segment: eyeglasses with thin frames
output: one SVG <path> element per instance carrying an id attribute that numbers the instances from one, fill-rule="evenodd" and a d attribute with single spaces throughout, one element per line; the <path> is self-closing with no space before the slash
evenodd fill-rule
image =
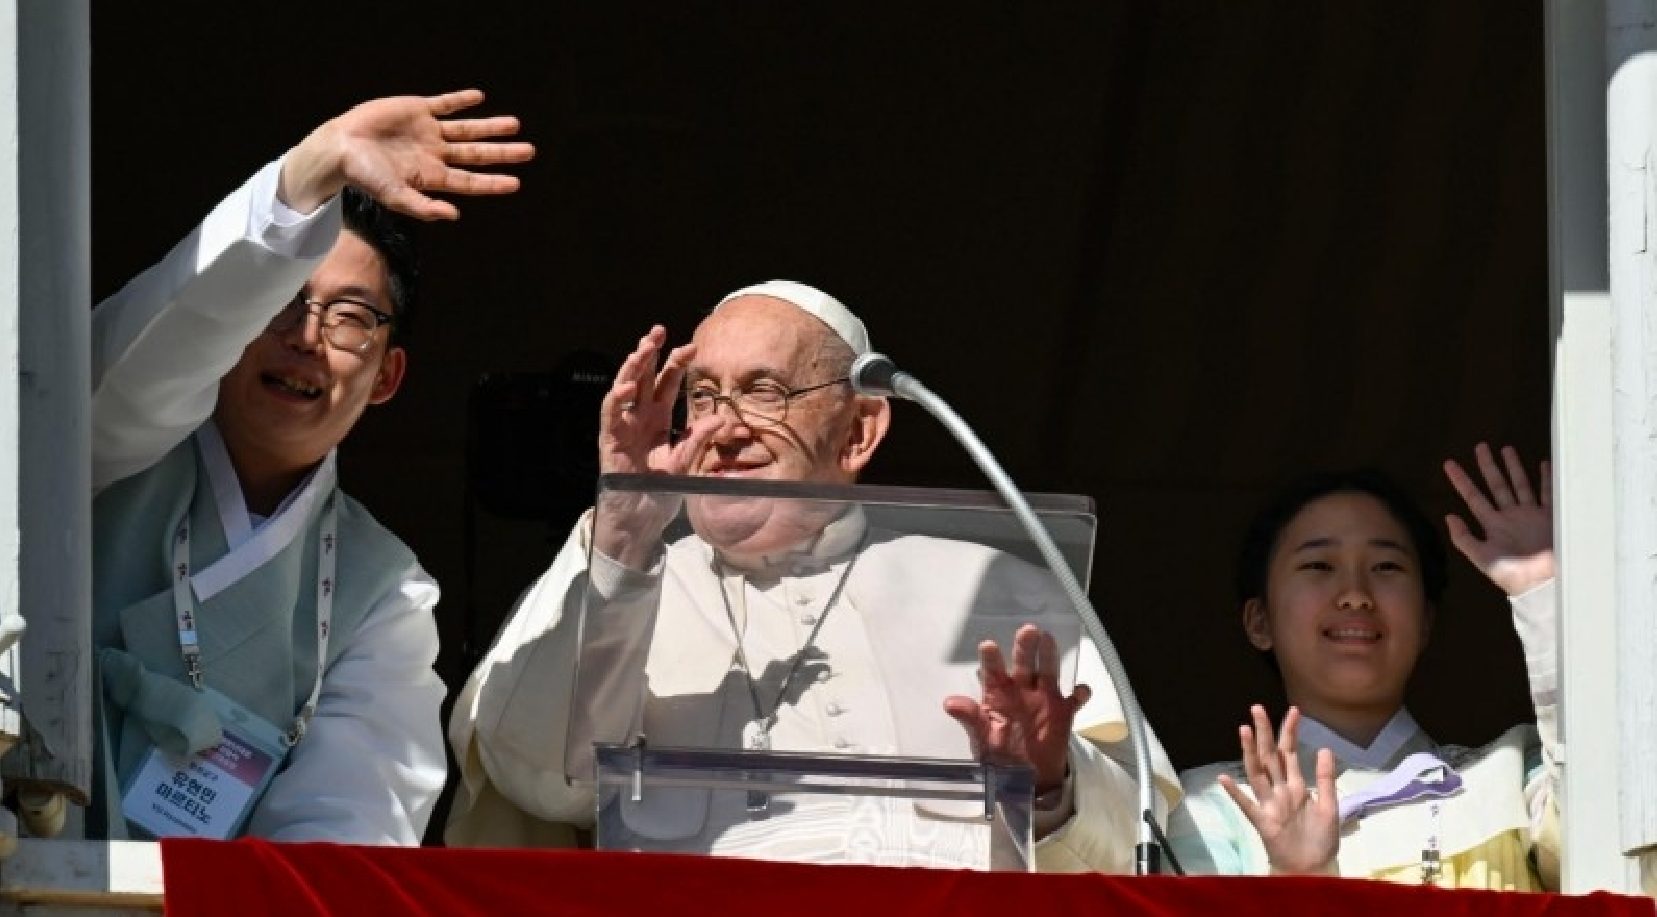
<path id="1" fill-rule="evenodd" d="M 793 390 L 776 383 L 764 380 L 756 381 L 725 395 L 709 383 L 690 386 L 685 392 L 688 420 L 692 421 L 715 414 L 722 403 L 728 404 L 743 421 L 774 425 L 781 424 L 786 420 L 790 404 L 800 397 L 832 386 L 849 383 L 850 377 L 842 377 Z"/>
<path id="2" fill-rule="evenodd" d="M 381 325 L 395 325 L 395 317 L 355 298 L 343 297 L 325 301 L 309 298 L 302 291 L 268 323 L 267 330 L 276 333 L 286 332 L 302 324 L 310 314 L 320 314 L 322 335 L 329 344 L 339 350 L 358 354 L 365 353 L 372 345 L 375 333 Z"/>

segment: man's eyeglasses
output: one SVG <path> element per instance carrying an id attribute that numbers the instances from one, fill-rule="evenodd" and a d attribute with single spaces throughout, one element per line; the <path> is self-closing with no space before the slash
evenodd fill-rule
<path id="1" fill-rule="evenodd" d="M 332 346 L 340 350 L 359 354 L 367 351 L 372 345 L 375 331 L 382 325 L 394 325 L 395 317 L 357 299 L 341 298 L 325 301 L 308 298 L 302 291 L 268 323 L 267 331 L 283 333 L 301 325 L 311 313 L 320 312 L 322 337 Z"/>
<path id="2" fill-rule="evenodd" d="M 770 424 L 780 424 L 785 421 L 791 402 L 804 395 L 832 386 L 848 383 L 850 377 L 842 377 L 833 380 L 796 389 L 789 389 L 777 383 L 763 380 L 754 382 L 729 394 L 721 393 L 713 384 L 705 383 L 694 384 L 686 390 L 686 398 L 688 419 L 693 421 L 716 413 L 721 403 L 729 404 L 739 417 L 746 421 Z"/>

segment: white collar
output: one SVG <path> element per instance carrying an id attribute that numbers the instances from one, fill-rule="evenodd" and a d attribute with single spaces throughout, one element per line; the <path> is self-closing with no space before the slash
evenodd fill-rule
<path id="1" fill-rule="evenodd" d="M 819 533 L 792 549 L 764 555 L 762 569 L 745 571 L 755 575 L 803 575 L 824 570 L 845 559 L 859 547 L 868 528 L 866 515 L 859 504 L 849 504 L 845 512 L 827 524 Z M 729 561 L 718 556 L 718 552 L 704 541 L 708 562 L 717 573 L 722 566 L 730 566 Z"/>
<path id="2" fill-rule="evenodd" d="M 335 451 L 331 451 L 281 503 L 273 514 L 256 530 L 246 507 L 244 495 L 221 434 L 210 419 L 198 430 L 196 439 L 204 468 L 214 495 L 227 547 L 225 556 L 193 573 L 191 579 L 198 599 L 204 602 L 257 569 L 283 550 L 300 534 L 322 498 L 332 491 L 336 483 Z"/>
<path id="3" fill-rule="evenodd" d="M 1395 759 L 1406 744 L 1423 732 L 1406 708 L 1400 707 L 1367 748 L 1360 746 L 1344 738 L 1325 725 L 1308 716 L 1302 715 L 1298 731 L 1298 745 L 1310 748 L 1329 748 L 1339 762 L 1372 770 L 1388 770 L 1396 763 Z"/>

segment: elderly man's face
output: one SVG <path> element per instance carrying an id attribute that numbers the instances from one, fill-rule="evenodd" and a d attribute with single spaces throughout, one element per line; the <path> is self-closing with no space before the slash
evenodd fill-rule
<path id="1" fill-rule="evenodd" d="M 829 381 L 844 373 L 844 368 L 823 365 L 824 338 L 832 333 L 826 326 L 790 303 L 764 296 L 745 296 L 726 303 L 700 325 L 693 338 L 698 350 L 686 373 L 686 387 L 709 387 L 729 396 L 763 382 L 792 391 Z M 848 385 L 832 385 L 792 399 L 782 423 L 740 416 L 727 404 L 717 409 L 722 424 L 692 468 L 694 474 L 782 480 L 801 480 L 850 483 L 858 470 L 841 461 L 841 451 L 855 419 L 855 400 Z"/>
<path id="2" fill-rule="evenodd" d="M 693 461 L 692 473 L 701 475 L 850 484 L 865 464 L 885 427 L 885 402 L 857 398 L 847 384 L 831 385 L 793 398 L 781 423 L 741 416 L 727 404 L 718 405 L 719 426 L 705 451 Z M 792 391 L 828 382 L 844 374 L 845 367 L 825 360 L 825 342 L 833 332 L 815 318 L 786 301 L 757 295 L 737 298 L 719 308 L 698 327 L 693 339 L 697 349 L 686 375 L 686 386 L 711 388 L 730 396 L 764 382 Z M 795 506 L 785 511 L 779 500 L 690 500 L 689 511 L 698 531 L 714 545 L 760 551 L 773 550 L 814 534 L 824 521 L 822 513 Z M 880 415 L 875 428 L 862 418 L 871 411 Z"/>

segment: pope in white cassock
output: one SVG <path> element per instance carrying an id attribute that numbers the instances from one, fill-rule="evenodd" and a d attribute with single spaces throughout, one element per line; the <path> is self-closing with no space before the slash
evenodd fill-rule
<path id="1" fill-rule="evenodd" d="M 88 830 L 111 837 L 188 835 L 399 844 L 418 844 L 446 774 L 438 709 L 444 688 L 431 670 L 438 640 L 431 612 L 439 592 L 407 547 L 337 488 L 334 451 L 366 408 L 395 395 L 407 361 L 400 343 L 414 273 L 410 251 L 380 205 L 423 219 L 454 219 L 455 207 L 421 192 L 496 194 L 515 190 L 517 179 L 459 167 L 524 161 L 534 154 L 529 144 L 496 141 L 517 131 L 516 118 L 445 119 L 482 101 L 476 91 L 370 101 L 323 125 L 224 201 L 162 261 L 99 306 L 93 317 L 94 643 L 98 653 L 98 764 Z"/>
<path id="2" fill-rule="evenodd" d="M 979 544 L 888 532 L 868 524 L 862 511 L 783 500 L 686 498 L 693 534 L 664 544 L 664 531 L 681 506 L 658 497 L 609 492 L 600 511 L 586 513 L 544 575 L 526 593 L 456 703 L 449 735 L 463 774 L 445 838 L 453 846 L 567 845 L 595 821 L 592 774 L 574 765 L 587 741 L 646 735 L 653 745 L 761 747 L 792 751 L 973 757 L 1028 763 L 1036 774 L 1036 862 L 1041 869 L 1129 871 L 1132 865 L 1137 795 L 1121 712 L 1095 648 L 1084 639 L 1069 660 L 1052 633 L 1076 621 L 1048 572 Z M 601 407 L 600 469 L 608 473 L 666 473 L 853 484 L 886 435 L 891 415 L 886 399 L 856 395 L 846 378 L 854 358 L 870 349 L 865 326 L 837 299 L 800 283 L 773 281 L 732 293 L 698 326 L 691 343 L 664 354 L 666 330 L 655 326 L 624 363 Z M 651 794 L 622 814 L 640 847 L 809 861 L 970 867 L 988 860 L 981 814 L 892 799 L 869 808 L 845 797 L 794 794 L 760 818 L 745 811 L 740 795 Z M 1178 801 L 1177 780 L 1152 737 L 1163 803 Z M 1009 661 L 993 639 L 959 648 L 968 635 L 1015 632 Z M 689 427 L 675 442 L 670 431 L 673 405 L 684 393 Z M 1058 683 L 1069 662 L 1079 666 L 1076 689 L 1066 697 Z M 598 597 L 578 635 L 587 590 Z"/>

